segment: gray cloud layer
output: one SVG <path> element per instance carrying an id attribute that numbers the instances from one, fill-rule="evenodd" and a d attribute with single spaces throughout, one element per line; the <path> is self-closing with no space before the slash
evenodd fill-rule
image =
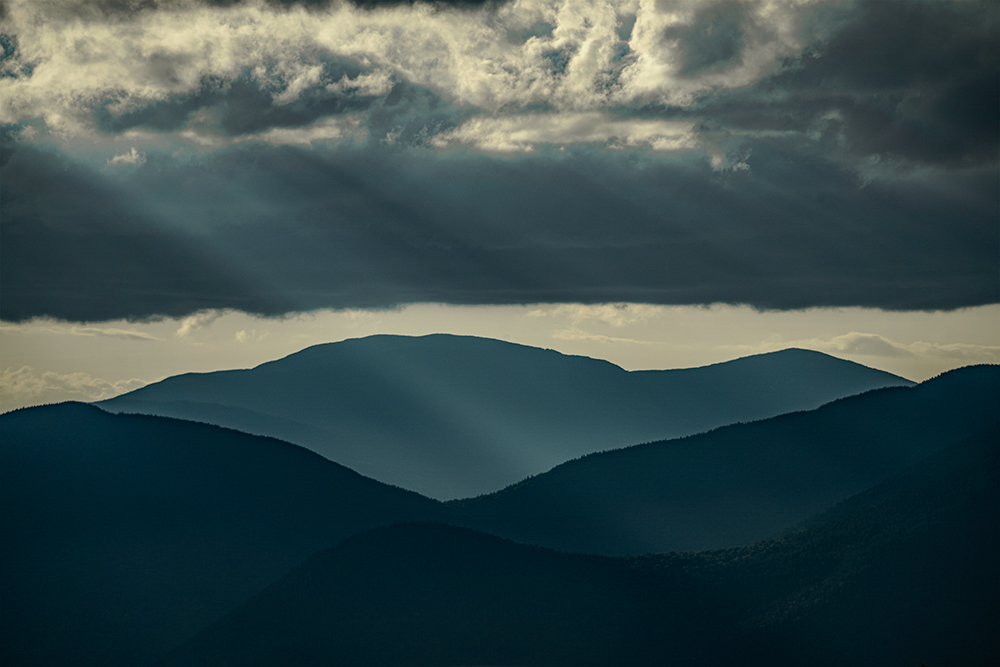
<path id="1" fill-rule="evenodd" d="M 52 22 L 50 41 L 26 19 L 3 41 L 7 87 L 0 201 L 0 318 L 17 321 L 43 315 L 79 321 L 185 315 L 206 308 L 232 308 L 269 315 L 327 307 L 379 307 L 426 301 L 472 304 L 629 301 L 668 304 L 724 302 L 783 309 L 816 306 L 870 306 L 894 309 L 944 309 L 998 302 L 1000 266 L 1000 8 L 992 2 L 690 2 L 614 5 L 520 0 L 473 12 L 400 8 L 362 12 L 319 2 L 314 19 L 259 3 L 225 3 L 244 30 L 211 13 L 184 39 L 165 41 L 137 60 L 125 56 L 160 36 L 154 16 L 181 31 L 185 12 L 203 12 L 195 2 L 136 2 L 77 3 L 75 11 L 118 18 L 92 20 L 92 33 L 122 38 L 65 48 L 72 22 Z M 98 168 L 38 136 L 137 137 L 141 149 L 119 147 Z M 81 67 L 80 52 L 102 64 Z M 36 9 L 21 2 L 18 17 Z"/>
<path id="2" fill-rule="evenodd" d="M 860 305 L 899 309 L 953 308 L 997 301 L 998 249 L 996 172 L 965 173 L 960 182 L 872 184 L 861 189 L 854 178 L 825 161 L 788 153 L 777 143 L 757 145 L 758 164 L 751 173 L 717 173 L 704 164 L 682 165 L 626 154 L 549 155 L 503 160 L 475 155 L 435 157 L 388 149 L 324 150 L 251 146 L 220 152 L 202 162 L 183 165 L 151 159 L 118 184 L 48 153 L 20 147 L 3 170 L 2 318 L 14 321 L 44 315 L 74 320 L 179 316 L 204 308 L 232 308 L 269 315 L 326 307 L 379 307 L 411 302 L 498 303 L 631 301 L 670 304 L 729 302 L 772 308 Z"/>
<path id="3" fill-rule="evenodd" d="M 1000 86 L 997 79 L 1000 74 L 1000 6 L 975 3 L 871 2 L 862 4 L 853 20 L 793 66 L 751 89 L 706 98 L 702 112 L 708 117 L 722 119 L 729 127 L 750 130 L 779 130 L 821 134 L 831 150 L 862 156 L 877 155 L 897 157 L 919 163 L 974 164 L 995 163 L 1000 152 Z"/>

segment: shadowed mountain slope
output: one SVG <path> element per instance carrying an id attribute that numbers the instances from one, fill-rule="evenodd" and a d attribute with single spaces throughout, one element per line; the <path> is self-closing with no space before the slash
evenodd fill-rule
<path id="1" fill-rule="evenodd" d="M 994 665 L 1000 658 L 1000 641 L 994 631 L 1000 621 L 1000 445 L 996 426 L 933 456 L 821 517 L 814 527 L 747 547 L 700 553 L 649 555 L 626 560 L 560 553 L 438 524 L 398 525 L 361 534 L 316 555 L 275 584 L 174 651 L 164 665 L 551 665 L 860 665 Z"/>
<path id="2" fill-rule="evenodd" d="M 795 410 L 811 409 L 837 398 L 880 387 L 912 385 L 908 380 L 816 352 L 792 349 L 694 369 L 628 372 L 608 362 L 488 339 L 437 334 L 423 337 L 377 336 L 319 345 L 252 369 L 179 375 L 99 404 L 108 411 L 153 414 L 207 422 L 295 442 L 373 478 L 442 499 L 471 496 L 489 492 L 588 453 L 658 439 L 688 435 L 733 422 L 759 419 Z"/>
<path id="3" fill-rule="evenodd" d="M 443 508 L 435 501 L 371 480 L 296 445 L 212 426 L 157 417 L 110 414 L 87 404 L 67 403 L 20 410 L 0 416 L 0 532 L 3 548 L 0 557 L 0 662 L 6 665 L 133 665 L 145 663 L 262 588 L 310 554 L 363 529 L 405 520 L 441 518 Z"/>
<path id="4" fill-rule="evenodd" d="M 690 551 L 748 544 L 776 534 L 893 475 L 952 441 L 979 431 L 997 419 L 1000 402 L 1000 366 L 973 366 L 952 371 L 914 387 L 887 388 L 836 401 L 813 411 L 788 414 L 753 423 L 732 425 L 695 436 L 600 453 L 571 461 L 491 495 L 449 503 L 463 515 L 463 525 L 526 543 L 585 553 L 623 555 L 657 551 Z"/>

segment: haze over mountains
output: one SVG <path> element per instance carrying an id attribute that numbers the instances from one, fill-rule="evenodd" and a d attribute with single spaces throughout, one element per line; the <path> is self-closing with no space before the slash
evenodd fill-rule
<path id="1" fill-rule="evenodd" d="M 161 415 L 216 424 L 298 443 L 365 475 L 439 499 L 461 498 L 491 492 L 571 459 L 601 450 L 693 434 L 734 422 L 757 420 L 792 411 L 813 409 L 834 399 L 881 387 L 913 385 L 903 378 L 813 351 L 791 349 L 693 369 L 628 372 L 608 362 L 488 339 L 438 334 L 423 337 L 375 336 L 316 346 L 252 369 L 176 376 L 98 404 L 108 411 Z"/>
<path id="2" fill-rule="evenodd" d="M 888 388 L 838 400 L 812 411 L 792 413 L 753 423 L 731 425 L 687 438 L 640 445 L 583 457 L 490 495 L 449 503 L 464 515 L 466 525 L 519 541 L 570 551 L 611 555 L 635 554 L 653 551 L 691 551 L 747 544 L 775 535 L 844 499 L 898 473 L 952 441 L 972 435 L 1000 420 L 1000 366 L 973 366 L 951 371 L 913 387 Z"/>

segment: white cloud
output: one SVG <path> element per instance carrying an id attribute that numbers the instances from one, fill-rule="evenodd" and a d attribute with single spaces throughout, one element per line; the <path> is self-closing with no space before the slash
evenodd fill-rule
<path id="1" fill-rule="evenodd" d="M 0 324 L 0 332 L 10 332 L 24 334 L 44 333 L 88 337 L 106 337 L 144 341 L 156 341 L 161 339 L 151 334 L 133 329 L 124 329 L 113 327 L 73 326 L 22 324 L 15 325 L 9 324 Z"/>
<path id="2" fill-rule="evenodd" d="M 38 128 L 32 125 L 27 125 L 20 130 L 17 134 L 17 140 L 21 142 L 31 142 L 37 139 L 40 134 Z"/>
<path id="3" fill-rule="evenodd" d="M 274 101 L 279 104 L 285 104 L 293 101 L 299 97 L 303 91 L 315 86 L 320 83 L 321 76 L 323 69 L 322 65 L 315 65 L 303 68 L 290 77 L 287 87 L 283 92 L 278 95 L 274 96 Z"/>
<path id="4" fill-rule="evenodd" d="M 180 326 L 174 334 L 178 337 L 187 337 L 193 332 L 205 328 L 209 326 L 223 315 L 223 311 L 213 310 L 201 311 L 183 319 Z"/>
<path id="5" fill-rule="evenodd" d="M 867 333 L 852 332 L 835 337 L 827 341 L 816 341 L 816 346 L 826 348 L 827 351 L 844 354 L 878 356 L 883 357 L 909 356 L 913 353 L 905 346 L 894 342 L 880 335 Z"/>
<path id="6" fill-rule="evenodd" d="M 590 305 L 580 304 L 566 304 L 560 305 L 551 310 L 551 316 L 556 317 L 565 317 L 575 324 L 580 324 L 587 321 L 599 321 L 615 327 L 620 327 L 643 322 L 651 318 L 662 316 L 667 311 L 667 307 L 652 305 L 632 303 Z M 527 314 L 533 316 L 544 311 L 533 311 Z"/>
<path id="7" fill-rule="evenodd" d="M 85 336 L 97 336 L 128 339 L 130 340 L 155 341 L 160 339 L 150 334 L 132 329 L 127 330 L 116 328 L 84 327 L 72 327 L 70 333 L 74 335 Z"/>
<path id="8" fill-rule="evenodd" d="M 1000 345 L 996 346 L 965 344 L 956 343 L 952 344 L 941 344 L 919 341 L 903 347 L 916 355 L 964 361 L 971 364 L 990 363 L 1000 363 Z"/>
<path id="9" fill-rule="evenodd" d="M 475 11 L 445 9 L 421 3 L 363 11 L 344 1 L 324 9 L 280 8 L 261 0 L 214 8 L 189 0 L 177 0 L 158 10 L 135 13 L 131 18 L 106 18 L 83 9 L 82 1 L 9 0 L 5 31 L 18 37 L 20 62 L 32 64 L 33 73 L 0 79 L 0 123 L 42 118 L 52 132 L 70 134 L 89 131 L 94 103 L 111 100 L 110 111 L 117 114 L 169 96 L 198 90 L 207 76 L 230 81 L 247 70 L 275 91 L 276 103 L 291 102 L 320 81 L 323 58 L 347 59 L 373 71 L 328 85 L 369 95 L 385 93 L 396 79 L 437 90 L 446 99 L 496 116 L 541 103 L 565 114 L 653 100 L 684 106 L 704 91 L 748 85 L 776 70 L 783 58 L 797 55 L 804 46 L 802 13 L 815 0 L 758 0 L 742 3 L 747 17 L 739 56 L 729 68 L 681 76 L 677 43 L 663 37 L 667 28 L 690 25 L 703 3 L 687 0 L 665 3 L 648 0 L 519 0 Z M 623 135 L 639 143 L 670 148 L 674 134 L 639 124 Z M 618 29 L 634 17 L 634 29 L 623 40 Z M 612 130 L 594 130 L 603 137 Z M 580 140 L 593 141 L 586 131 Z"/>
<path id="10" fill-rule="evenodd" d="M 72 400 L 89 401 L 103 400 L 145 386 L 148 382 L 135 378 L 111 381 L 94 377 L 82 372 L 63 374 L 49 371 L 38 372 L 30 366 L 24 366 L 16 370 L 6 368 L 0 375 L 0 404 L 5 410 L 26 405 Z"/>
<path id="11" fill-rule="evenodd" d="M 431 143 L 439 148 L 454 143 L 470 145 L 482 150 L 501 152 L 526 152 L 541 144 L 555 145 L 578 143 L 601 143 L 613 146 L 648 146 L 656 150 L 670 151 L 695 148 L 699 145 L 694 130 L 694 122 L 651 119 L 622 119 L 598 112 L 582 112 L 578 113 L 532 114 L 502 117 L 476 117 L 454 130 L 438 135 Z"/>
<path id="12" fill-rule="evenodd" d="M 315 142 L 332 141 L 348 138 L 361 141 L 365 136 L 365 132 L 358 117 L 354 116 L 335 118 L 327 118 L 308 126 L 293 128 L 274 128 L 265 132 L 240 138 L 237 142 L 250 141 L 258 141 L 268 143 L 272 145 L 310 145 Z"/>
<path id="13" fill-rule="evenodd" d="M 132 146 L 130 151 L 115 155 L 106 161 L 108 166 L 116 166 L 127 165 L 138 166 L 144 164 L 146 160 L 145 153 L 137 151 L 136 147 Z"/>
<path id="14" fill-rule="evenodd" d="M 901 343 L 875 333 L 850 332 L 829 338 L 815 338 L 795 340 L 782 343 L 775 341 L 765 343 L 768 349 L 791 347 L 803 347 L 829 353 L 838 356 L 855 356 L 879 358 L 916 358 L 963 361 L 969 364 L 1000 363 L 1000 345 L 992 345 L 953 343 L 935 343 L 920 341 L 909 343 Z"/>
<path id="15" fill-rule="evenodd" d="M 267 330 L 258 332 L 255 328 L 249 332 L 241 329 L 242 330 L 237 331 L 234 338 L 238 343 L 257 342 L 261 342 L 270 336 L 270 334 Z"/>
<path id="16" fill-rule="evenodd" d="M 324 88 L 331 92 L 342 92 L 353 91 L 361 95 L 372 96 L 386 95 L 391 90 L 394 84 L 391 72 L 384 69 L 359 76 L 350 80 L 346 75 L 337 82 L 329 84 Z"/>

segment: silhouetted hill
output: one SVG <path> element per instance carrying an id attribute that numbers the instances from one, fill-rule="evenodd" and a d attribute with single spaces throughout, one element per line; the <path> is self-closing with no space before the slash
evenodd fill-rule
<path id="1" fill-rule="evenodd" d="M 300 665 L 343 664 L 392 665 L 465 664 L 537 664 L 542 659 L 567 657 L 575 664 L 589 664 L 592 650 L 607 660 L 621 655 L 634 615 L 600 614 L 594 605 L 626 599 L 633 603 L 646 597 L 643 576 L 635 576 L 618 561 L 591 556 L 569 555 L 516 544 L 502 539 L 441 524 L 406 524 L 357 535 L 331 550 L 314 556 L 293 572 L 171 655 L 166 665 L 272 665 L 276 663 Z"/>
<path id="2" fill-rule="evenodd" d="M 1000 559 L 1000 427 L 994 426 L 925 460 L 903 474 L 845 502 L 812 521 L 813 527 L 752 547 L 705 554 L 717 588 L 750 600 L 740 635 L 748 650 L 770 636 L 768 650 L 794 645 L 804 658 L 799 664 L 860 665 L 1000 665 Z"/>
<path id="3" fill-rule="evenodd" d="M 439 524 L 399 525 L 363 533 L 316 555 L 275 584 L 174 651 L 164 665 L 547 665 L 761 665 L 774 666 L 993 665 L 1000 661 L 1000 568 L 996 568 L 1000 542 L 1000 432 L 994 428 L 942 451 L 822 517 L 814 527 L 750 546 L 713 552 L 653 555 L 624 559 L 557 553 Z"/>
<path id="4" fill-rule="evenodd" d="M 16 411 L 0 416 L 0 531 L 3 547 L 0 559 L 0 663 L 7 665 L 136 665 L 150 660 L 262 588 L 310 554 L 361 530 L 398 521 L 441 517 L 441 504 L 416 494 L 376 482 L 295 445 L 212 426 L 157 417 L 110 414 L 88 404 L 66 403 Z"/>
<path id="5" fill-rule="evenodd" d="M 950 441 L 973 434 L 996 420 L 1000 403 L 1000 366 L 977 366 L 958 369 L 911 388 L 887 388 L 836 401 L 813 411 L 788 414 L 753 423 L 732 425 L 692 437 L 637 446 L 586 456 L 490 495 L 449 503 L 464 515 L 464 525 L 526 543 L 585 553 L 621 555 L 658 551 L 690 551 L 747 544 L 775 535 L 915 463 Z"/>
<path id="6" fill-rule="evenodd" d="M 653 440 L 697 433 L 729 423 L 759 419 L 795 410 L 810 409 L 841 397 L 880 387 L 911 385 L 908 380 L 816 352 L 792 349 L 694 369 L 628 372 L 608 362 L 488 339 L 447 335 L 419 337 L 375 336 L 316 346 L 252 369 L 180 375 L 99 404 L 106 410 L 148 413 L 207 422 L 295 442 L 373 478 L 442 499 L 471 496 L 489 492 L 588 453 Z"/>

